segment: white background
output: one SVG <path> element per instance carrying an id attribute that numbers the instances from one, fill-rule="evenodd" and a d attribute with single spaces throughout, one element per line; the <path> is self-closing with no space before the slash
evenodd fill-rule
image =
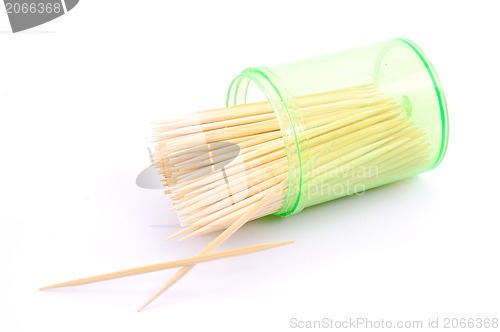
<path id="1" fill-rule="evenodd" d="M 67 15 L 23 33 L 11 34 L 6 13 L 0 13 L 0 220 L 0 280 L 0 331 L 288 331 L 292 316 L 302 320 L 365 318 L 376 320 L 424 320 L 431 318 L 500 318 L 500 304 L 498 164 L 500 76 L 498 38 L 500 25 L 494 1 L 338 1 L 229 1 L 179 2 L 155 1 L 83 0 Z M 140 315 L 135 310 L 174 272 L 168 271 L 58 291 L 40 292 L 36 288 L 65 280 L 194 255 L 213 238 L 209 235 L 184 242 L 162 240 L 175 229 L 176 219 L 169 198 L 159 190 L 144 190 L 135 185 L 135 177 L 150 163 L 147 151 L 151 137 L 150 121 L 224 105 L 226 91 L 231 79 L 247 66 L 278 64 L 402 36 L 415 41 L 430 57 L 442 81 L 448 102 L 450 123 L 449 149 L 442 164 L 435 170 L 406 181 L 371 191 L 364 196 L 344 199 L 305 210 L 294 217 L 249 223 L 221 249 L 274 241 L 293 239 L 297 243 L 262 253 L 200 265 Z"/>

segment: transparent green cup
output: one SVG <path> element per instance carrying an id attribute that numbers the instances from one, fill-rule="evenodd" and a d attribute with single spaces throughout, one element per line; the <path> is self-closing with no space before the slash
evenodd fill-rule
<path id="1" fill-rule="evenodd" d="M 276 214 L 287 215 L 298 213 L 306 207 L 413 176 L 434 168 L 441 162 L 446 151 L 448 136 L 447 108 L 442 88 L 436 73 L 426 55 L 412 42 L 406 39 L 394 39 L 388 41 L 312 59 L 271 67 L 256 67 L 246 69 L 234 79 L 229 89 L 226 106 L 231 106 L 240 104 L 267 100 L 272 106 L 281 130 L 288 163 L 288 189 L 283 206 Z M 317 172 L 314 160 L 319 157 L 313 152 L 307 132 L 310 125 L 303 117 L 304 108 L 298 97 L 365 85 L 374 86 L 379 91 L 395 100 L 404 109 L 404 115 L 414 123 L 425 135 L 429 145 L 428 158 L 410 171 L 386 171 L 383 177 L 377 178 L 373 176 L 361 186 L 344 192 L 331 192 L 311 189 Z M 324 121 L 332 121 L 326 115 Z M 330 148 L 335 150 L 335 141 Z"/>

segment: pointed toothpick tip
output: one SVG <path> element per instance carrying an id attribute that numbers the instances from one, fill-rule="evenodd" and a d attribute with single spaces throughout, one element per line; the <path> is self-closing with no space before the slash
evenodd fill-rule
<path id="1" fill-rule="evenodd" d="M 193 231 L 193 232 L 182 237 L 178 239 L 178 242 L 182 242 L 189 239 L 194 237 L 200 234 L 195 232 L 197 231 Z"/>
<path id="2" fill-rule="evenodd" d="M 164 240 L 170 240 L 181 235 L 189 232 L 190 230 L 189 226 L 184 228 L 164 238 Z"/>
<path id="3" fill-rule="evenodd" d="M 165 241 L 171 240 L 172 239 L 176 237 L 177 237 L 177 233 L 178 232 L 174 233 L 162 239 Z"/>
<path id="4" fill-rule="evenodd" d="M 55 284 L 41 287 L 37 290 L 41 291 L 44 291 L 52 289 L 60 288 L 68 286 L 66 283 L 61 283 L 59 284 Z"/>

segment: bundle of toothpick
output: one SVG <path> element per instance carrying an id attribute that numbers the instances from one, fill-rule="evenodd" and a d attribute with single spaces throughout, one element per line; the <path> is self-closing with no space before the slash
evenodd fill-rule
<path id="1" fill-rule="evenodd" d="M 280 211 L 287 193 L 290 175 L 282 131 L 271 106 L 268 101 L 200 112 L 174 120 L 155 123 L 155 138 L 154 165 L 163 176 L 167 192 L 171 197 L 183 228 L 168 238 L 182 235 L 186 238 L 213 232 L 219 232 L 215 239 L 195 257 L 116 272 L 48 286 L 42 289 L 72 286 L 113 279 L 171 268 L 180 268 L 139 310 L 145 307 L 190 271 L 196 264 L 222 258 L 251 253 L 292 243 L 288 241 L 264 244 L 221 252 L 213 251 L 249 221 Z M 294 97 L 306 125 L 305 132 L 308 142 L 313 171 L 311 177 L 302 185 L 320 192 L 335 187 L 345 189 L 339 196 L 356 193 L 357 188 L 371 188 L 398 174 L 412 174 L 428 163 L 430 150 L 427 137 L 406 115 L 404 109 L 392 98 L 385 96 L 374 86 L 364 85 L 310 95 Z M 376 176 L 353 176 L 353 172 L 375 166 L 377 170 Z"/>

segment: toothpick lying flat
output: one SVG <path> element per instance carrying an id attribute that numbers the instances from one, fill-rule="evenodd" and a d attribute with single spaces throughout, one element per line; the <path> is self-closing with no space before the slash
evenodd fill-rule
<path id="1" fill-rule="evenodd" d="M 281 242 L 277 242 L 262 244 L 240 248 L 221 252 L 177 260 L 124 270 L 100 275 L 74 280 L 56 284 L 40 288 L 40 290 L 44 290 L 58 288 L 76 286 L 104 281 L 153 272 L 201 263 L 253 253 L 293 243 L 295 241 L 283 241 Z"/>
<path id="2" fill-rule="evenodd" d="M 252 218 L 253 214 L 266 204 L 285 188 L 287 184 L 287 178 L 275 187 L 268 190 L 264 197 L 238 218 L 239 219 L 227 228 L 200 252 L 198 256 L 203 256 L 207 254 L 218 247 L 224 242 L 247 222 Z M 179 270 L 150 298 L 137 310 L 140 312 L 148 305 L 172 286 L 191 270 L 195 265 L 190 265 L 184 266 Z"/>

